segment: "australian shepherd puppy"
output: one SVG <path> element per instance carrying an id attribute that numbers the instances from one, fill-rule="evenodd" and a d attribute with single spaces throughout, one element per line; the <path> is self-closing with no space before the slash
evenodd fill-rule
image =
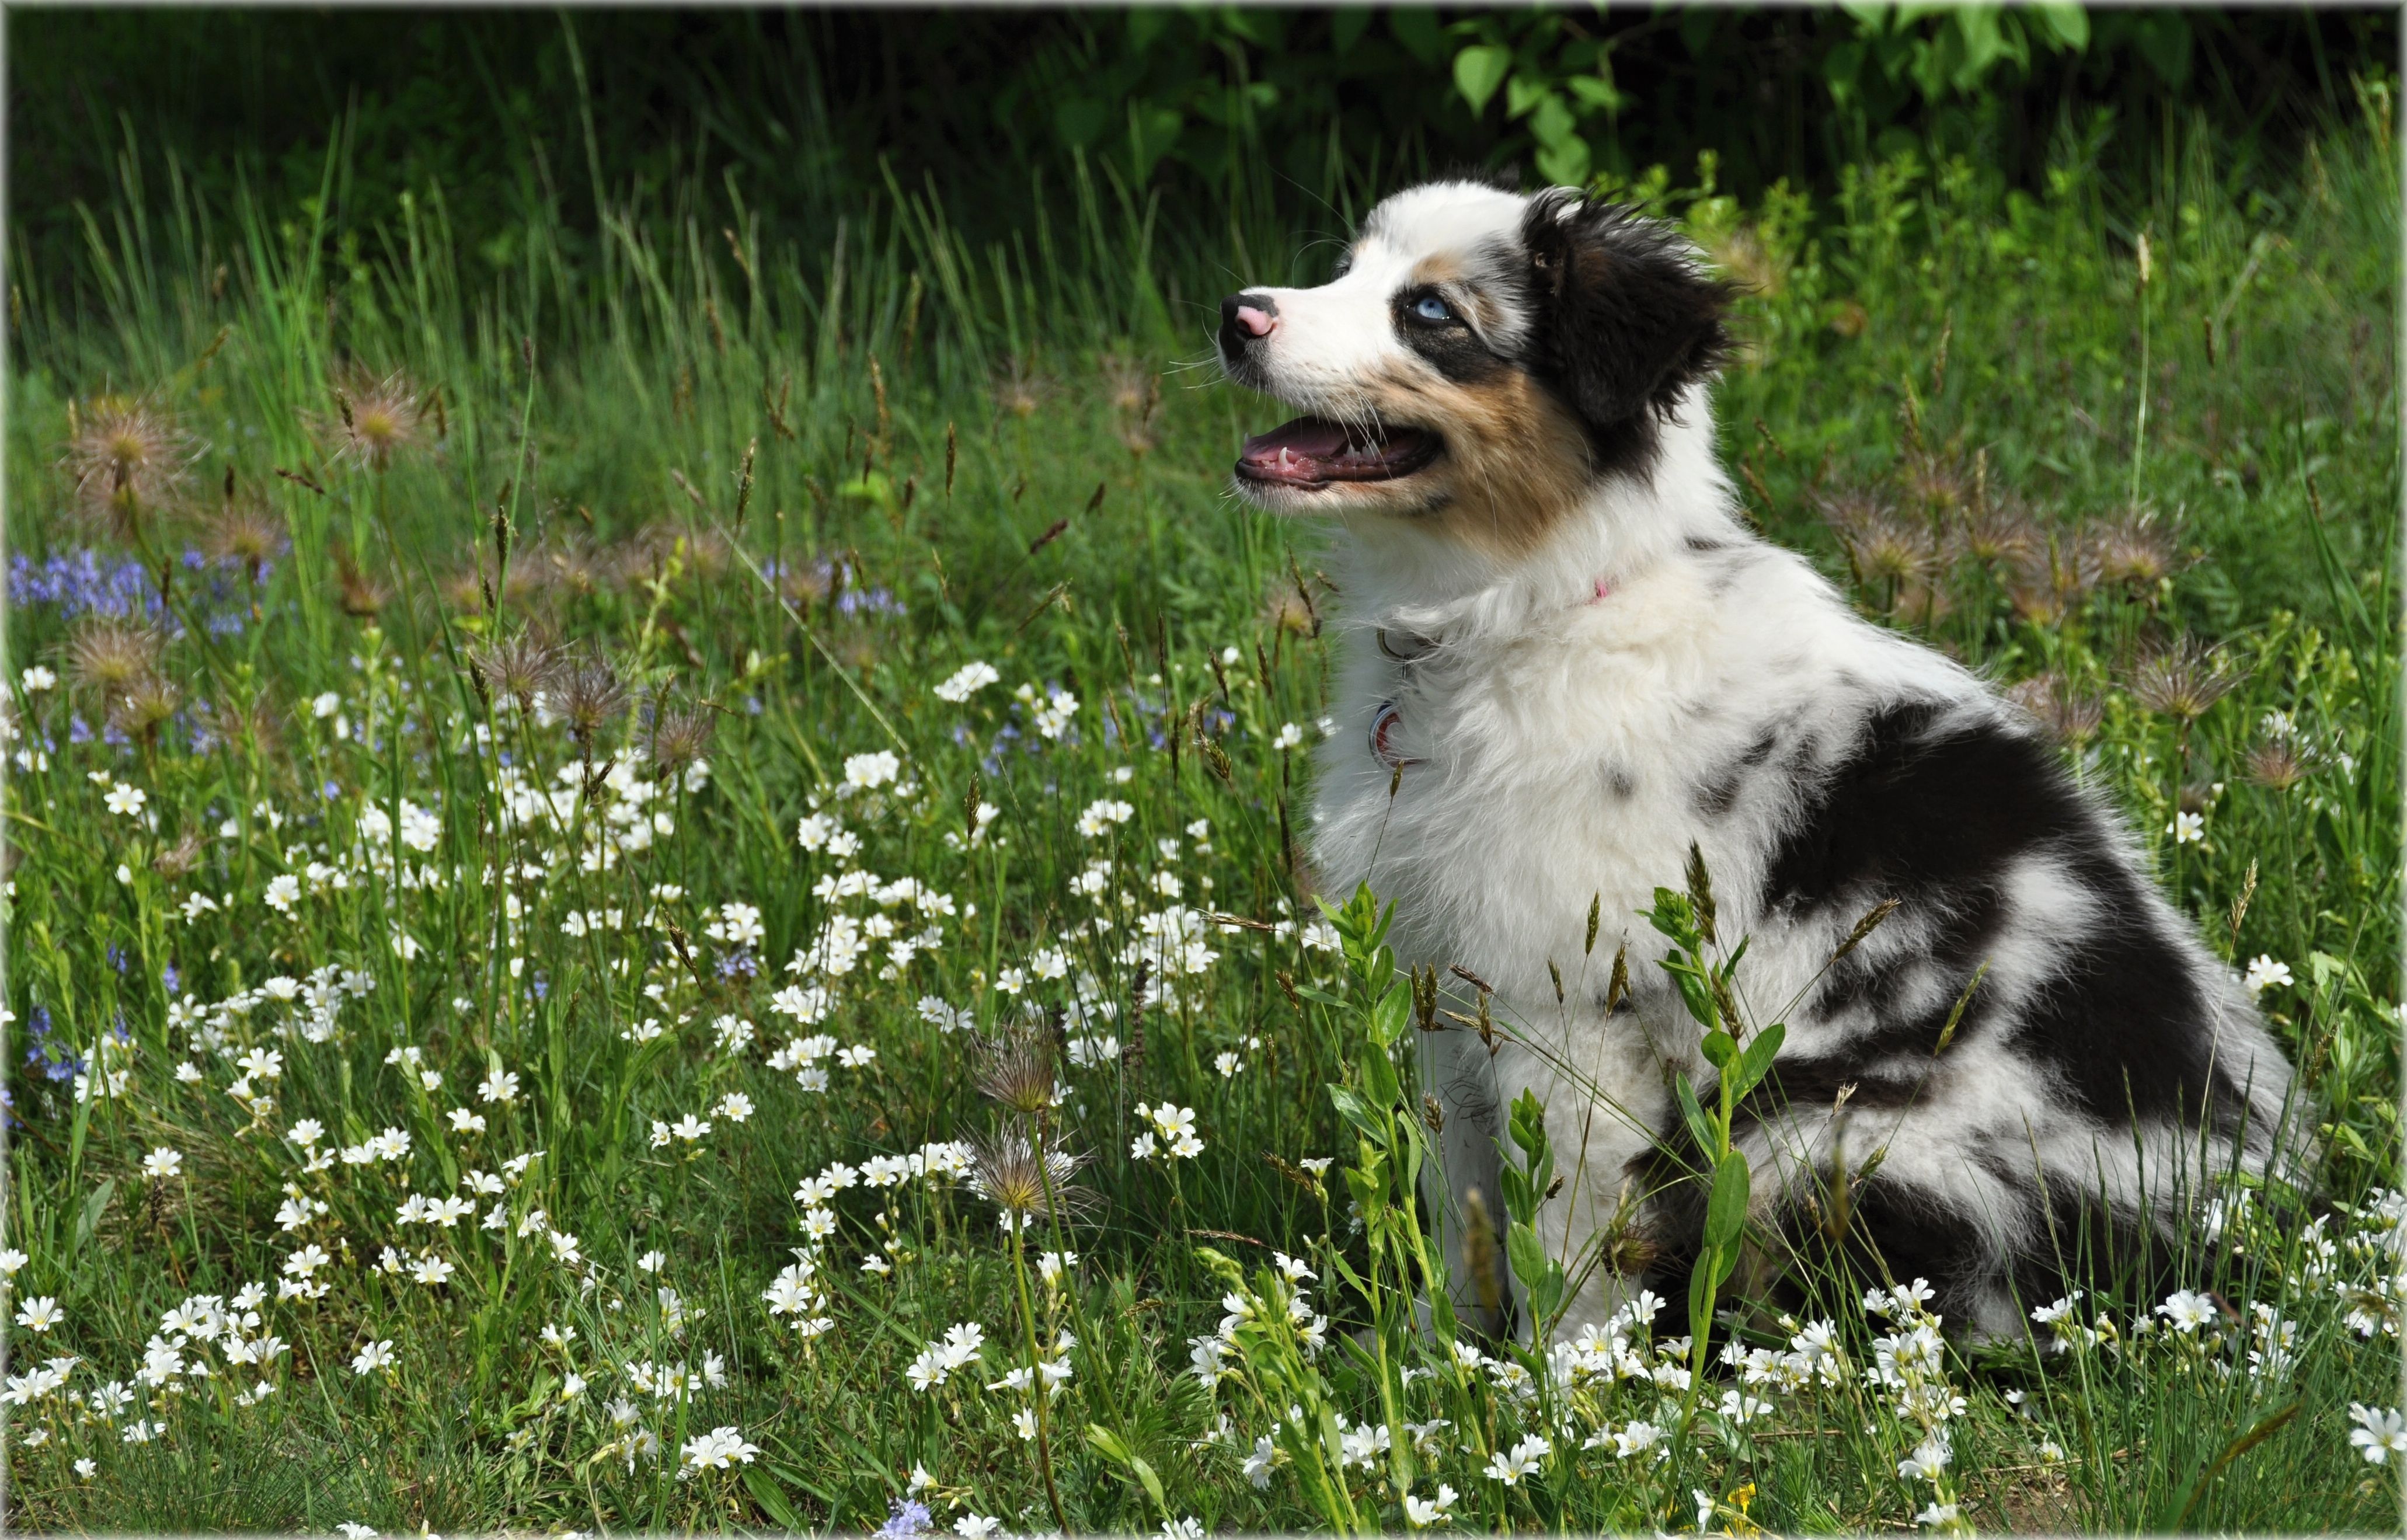
<path id="1" fill-rule="evenodd" d="M 1218 346 L 1228 377 L 1305 415 L 1245 443 L 1234 485 L 1261 508 L 1334 520 L 1347 635 L 1335 729 L 1319 760 L 1310 855 L 1326 891 L 1367 882 L 1396 907 L 1392 941 L 1403 962 L 1463 965 L 1492 988 L 1497 1046 L 1460 1029 L 1423 1038 L 1424 1080 L 1443 1098 L 1447 1231 L 1460 1238 L 1470 1189 L 1494 1196 L 1503 1105 L 1534 1091 L 1567 1182 L 1540 1210 L 1549 1251 L 1588 1270 L 1563 1325 L 1603 1319 L 1641 1280 L 1663 1284 L 1695 1248 L 1693 1185 L 1662 1175 L 1681 1123 L 1669 1080 L 1677 1069 L 1710 1101 L 1713 1076 L 1642 911 L 1702 852 L 1725 944 L 1751 940 L 1738 977 L 1748 1015 L 1787 1024 L 1773 1077 L 1744 1105 L 1742 1144 L 1756 1173 L 1755 1233 L 1792 1250 L 1830 1226 L 1834 1168 L 1862 1174 L 1847 1205 L 1858 1258 L 1900 1281 L 1926 1276 L 1950 1321 L 1985 1334 L 2012 1333 L 2107 1244 L 2173 1238 L 2230 1173 L 2281 1164 L 2291 1073 L 2243 990 L 2154 886 L 2132 838 L 2015 708 L 1938 651 L 1864 620 L 1802 557 L 1760 540 L 1739 519 L 1716 453 L 1707 392 L 1727 350 L 1726 290 L 1672 231 L 1581 195 L 1442 181 L 1396 194 L 1373 210 L 1326 285 L 1246 291 L 1224 300 Z M 1829 961 L 1866 912 L 1894 898 L 1894 914 L 1833 966 Z M 1630 991 L 1609 1001 L 1608 960 L 1627 944 Z M 1981 976 L 1943 1053 L 1938 1039 L 1976 973 Z M 1605 934 L 1587 950 L 1592 900 Z"/>

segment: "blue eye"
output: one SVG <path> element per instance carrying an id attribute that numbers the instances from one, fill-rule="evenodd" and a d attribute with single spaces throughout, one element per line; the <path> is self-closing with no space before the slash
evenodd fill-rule
<path id="1" fill-rule="evenodd" d="M 1432 322 L 1446 322 L 1456 320 L 1455 314 L 1443 299 L 1435 294 L 1422 296 L 1413 307 L 1413 314 L 1418 319 Z"/>

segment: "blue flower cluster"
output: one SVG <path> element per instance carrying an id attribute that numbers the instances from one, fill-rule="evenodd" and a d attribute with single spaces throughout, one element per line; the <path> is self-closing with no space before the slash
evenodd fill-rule
<path id="1" fill-rule="evenodd" d="M 118 619 L 159 619 L 163 612 L 156 577 L 133 557 L 84 549 L 51 555 L 38 563 L 21 552 L 10 560 L 7 586 L 8 603 L 21 606 L 53 606 L 69 621 L 88 614 Z M 212 635 L 240 635 L 244 628 L 248 599 L 237 592 L 235 578 L 240 563 L 212 563 L 197 549 L 186 549 L 178 563 L 188 572 L 206 575 L 195 607 L 204 614 L 204 623 Z M 270 563 L 259 574 L 263 583 L 273 569 Z"/>

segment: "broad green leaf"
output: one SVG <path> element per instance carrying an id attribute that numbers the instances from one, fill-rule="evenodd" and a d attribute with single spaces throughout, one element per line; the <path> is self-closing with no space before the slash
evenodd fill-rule
<path id="1" fill-rule="evenodd" d="M 2052 48 L 2086 51 L 2089 37 L 2089 25 L 2085 7 L 2067 0 L 2041 0 L 2028 7 L 2026 14 L 2036 23 L 2037 30 Z"/>
<path id="2" fill-rule="evenodd" d="M 1566 81 L 1567 88 L 1587 106 L 1612 113 L 1619 113 L 1628 105 L 1630 98 L 1610 80 L 1595 76 L 1575 76 Z"/>
<path id="3" fill-rule="evenodd" d="M 1706 1060 L 1717 1069 L 1727 1069 L 1737 1050 L 1735 1042 L 1727 1032 L 1716 1030 L 1708 1034 L 1700 1044 L 1700 1051 Z"/>
<path id="4" fill-rule="evenodd" d="M 1578 140 L 1575 119 L 1559 93 L 1548 90 L 1539 101 L 1530 119 L 1531 131 L 1542 146 L 1559 150 Z"/>
<path id="5" fill-rule="evenodd" d="M 1480 114 L 1504 80 L 1511 67 L 1512 58 L 1509 50 L 1500 46 L 1481 45 L 1461 50 L 1453 62 L 1453 76 L 1456 86 L 1476 116 Z"/>
<path id="6" fill-rule="evenodd" d="M 1546 97 L 1550 88 L 1544 79 L 1531 78 L 1526 75 L 1515 75 L 1505 85 L 1507 121 L 1517 120 L 1528 113 Z"/>

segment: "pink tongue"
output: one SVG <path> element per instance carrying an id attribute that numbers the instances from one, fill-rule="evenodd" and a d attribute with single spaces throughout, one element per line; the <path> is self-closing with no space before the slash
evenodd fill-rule
<path id="1" fill-rule="evenodd" d="M 1243 459 L 1266 467 L 1279 463 L 1283 450 L 1296 459 L 1313 461 L 1333 459 L 1343 454 L 1348 445 L 1346 431 L 1337 424 L 1309 417 L 1297 419 L 1265 434 L 1250 437 L 1243 447 Z"/>

